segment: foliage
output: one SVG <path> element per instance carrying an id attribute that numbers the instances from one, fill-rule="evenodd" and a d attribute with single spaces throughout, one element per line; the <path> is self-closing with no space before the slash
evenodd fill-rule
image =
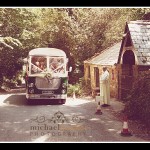
<path id="1" fill-rule="evenodd" d="M 1 41 L 6 44 L 1 44 L 0 53 L 0 68 L 1 72 L 0 77 L 0 85 L 2 85 L 3 81 L 3 77 L 7 77 L 8 79 L 12 79 L 22 67 L 22 64 L 17 60 L 22 56 L 21 53 L 21 49 L 20 49 L 22 45 L 21 44 L 19 40 L 17 39 L 15 39 L 11 37 L 4 37 Z"/>
<path id="2" fill-rule="evenodd" d="M 16 81 L 18 86 L 19 84 L 19 87 L 22 83 L 21 79 L 17 79 Z"/>
<path id="3" fill-rule="evenodd" d="M 87 85 L 85 82 L 84 78 L 80 78 L 78 83 L 74 84 L 69 84 L 68 89 L 68 93 L 67 91 L 68 96 L 73 96 L 74 92 L 75 93 L 77 97 L 82 96 L 86 96 L 91 94 L 91 87 L 89 83 Z"/>
<path id="4" fill-rule="evenodd" d="M 0 68 L 1 72 L 0 77 L 0 86 L 2 85 L 3 81 L 3 77 L 10 79 L 14 78 L 18 72 L 18 71 L 22 69 L 22 64 L 19 60 L 19 58 L 26 56 L 27 52 L 26 51 L 26 47 L 23 41 L 27 41 L 27 38 L 25 38 L 24 31 L 31 30 L 31 20 L 33 20 L 33 16 L 31 14 L 27 9 L 13 8 L 1 8 L 0 11 L 0 35 L 1 33 L 0 42 Z"/>
<path id="5" fill-rule="evenodd" d="M 88 96 L 92 94 L 92 92 L 90 80 L 85 81 L 84 77 L 83 77 L 81 78 L 80 78 L 79 82 L 82 89 L 82 96 Z"/>
<path id="6" fill-rule="evenodd" d="M 69 84 L 68 87 L 67 95 L 69 96 L 73 96 L 74 92 L 77 97 L 78 97 L 82 95 L 82 91 L 81 86 L 77 83 L 73 85 L 71 84 Z"/>
<path id="7" fill-rule="evenodd" d="M 146 74 L 145 73 L 135 82 L 134 87 L 130 94 L 126 99 L 127 101 L 125 105 L 125 113 L 130 117 L 134 119 L 139 119 L 141 120 L 150 126 L 150 99 L 149 101 L 150 93 L 150 73 Z"/>
<path id="8" fill-rule="evenodd" d="M 104 34 L 105 34 L 105 38 L 106 38 L 104 43 L 103 44 L 103 48 L 105 48 L 109 47 L 115 43 L 116 43 L 122 40 L 122 36 L 124 32 L 125 24 L 127 22 L 137 20 L 141 20 L 145 13 L 146 14 L 149 10 L 150 12 L 150 9 L 146 8 L 114 8 L 107 8 L 109 9 L 105 9 L 105 11 L 107 18 L 108 22 L 107 25 L 107 29 Z"/>
<path id="9" fill-rule="evenodd" d="M 17 82 L 15 80 L 11 79 L 5 79 L 3 83 L 3 84 L 4 89 L 14 88 L 17 84 Z"/>

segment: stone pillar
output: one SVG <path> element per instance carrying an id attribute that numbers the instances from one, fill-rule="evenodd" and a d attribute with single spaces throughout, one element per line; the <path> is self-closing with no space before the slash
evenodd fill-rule
<path id="1" fill-rule="evenodd" d="M 117 64 L 116 71 L 117 69 L 117 73 L 118 83 L 118 99 L 121 99 L 122 96 L 120 95 L 122 94 L 121 91 L 121 81 L 122 69 L 122 65 L 121 64 Z"/>

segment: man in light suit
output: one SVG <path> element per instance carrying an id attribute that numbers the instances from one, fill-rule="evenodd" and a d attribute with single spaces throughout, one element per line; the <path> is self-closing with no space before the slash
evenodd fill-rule
<path id="1" fill-rule="evenodd" d="M 101 104 L 103 107 L 109 106 L 110 104 L 110 84 L 109 77 L 109 73 L 106 67 L 103 67 L 103 72 L 101 76 L 100 77 L 100 90 Z"/>

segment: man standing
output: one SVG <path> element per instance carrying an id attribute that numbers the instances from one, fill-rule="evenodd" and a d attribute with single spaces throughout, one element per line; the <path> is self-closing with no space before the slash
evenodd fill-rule
<path id="1" fill-rule="evenodd" d="M 109 106 L 110 104 L 110 87 L 109 76 L 109 72 L 108 72 L 106 67 L 103 67 L 103 72 L 101 76 L 100 77 L 100 91 L 101 103 L 103 107 Z"/>

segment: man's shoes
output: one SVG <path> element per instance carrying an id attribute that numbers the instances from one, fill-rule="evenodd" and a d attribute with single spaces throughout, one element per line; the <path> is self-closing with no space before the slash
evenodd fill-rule
<path id="1" fill-rule="evenodd" d="M 111 105 L 105 104 L 103 104 L 102 107 L 107 107 Z"/>

